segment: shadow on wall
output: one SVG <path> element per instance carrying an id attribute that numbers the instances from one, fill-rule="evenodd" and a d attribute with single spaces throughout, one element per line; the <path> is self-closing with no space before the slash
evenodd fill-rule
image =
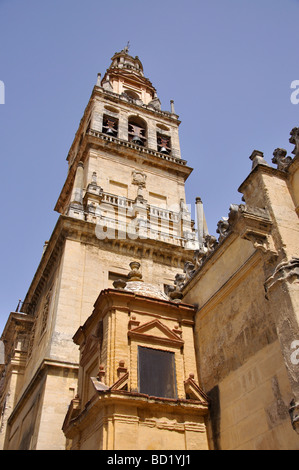
<path id="1" fill-rule="evenodd" d="M 214 450 L 221 450 L 220 441 L 220 424 L 221 420 L 220 405 L 220 397 L 219 386 L 217 385 L 212 388 L 208 394 L 211 402 L 210 413 L 210 419 L 212 435 L 212 439 Z"/>

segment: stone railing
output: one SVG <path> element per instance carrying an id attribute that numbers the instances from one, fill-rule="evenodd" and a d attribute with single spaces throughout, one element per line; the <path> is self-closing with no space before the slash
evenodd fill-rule
<path id="1" fill-rule="evenodd" d="M 120 139 L 116 137 L 113 137 L 101 132 L 92 129 L 88 129 L 85 134 L 105 141 L 113 142 L 121 146 L 136 150 L 140 153 L 144 153 L 150 155 L 152 155 L 161 159 L 184 166 L 188 163 L 185 160 L 166 154 L 161 153 L 152 149 L 135 144 L 131 142 Z"/>
<path id="2" fill-rule="evenodd" d="M 151 217 L 155 217 L 177 223 L 180 221 L 180 214 L 179 212 L 175 212 L 165 209 L 150 205 L 147 206 L 149 212 L 149 216 Z"/>
<path id="3" fill-rule="evenodd" d="M 125 208 L 129 208 L 129 209 L 133 207 L 134 201 L 129 199 L 125 197 L 114 195 L 103 191 L 102 196 L 102 203 L 110 204 L 118 207 Z"/>

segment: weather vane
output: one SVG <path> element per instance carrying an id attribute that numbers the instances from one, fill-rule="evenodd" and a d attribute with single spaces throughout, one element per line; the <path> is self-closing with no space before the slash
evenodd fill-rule
<path id="1" fill-rule="evenodd" d="M 124 52 L 127 53 L 129 52 L 130 45 L 130 41 L 128 41 L 126 47 L 124 48 Z"/>

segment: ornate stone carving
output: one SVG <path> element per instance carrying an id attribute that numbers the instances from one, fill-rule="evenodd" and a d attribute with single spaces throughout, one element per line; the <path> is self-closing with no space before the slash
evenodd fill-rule
<path id="1" fill-rule="evenodd" d="M 194 252 L 194 257 L 193 259 L 196 270 L 202 266 L 203 262 L 215 249 L 218 244 L 216 237 L 211 235 L 207 235 L 204 239 L 204 243 L 203 244 L 199 249 Z"/>
<path id="2" fill-rule="evenodd" d="M 252 232 L 247 232 L 244 236 L 243 238 L 249 241 L 251 241 L 255 249 L 260 249 L 263 253 L 267 253 L 268 252 L 270 248 L 270 244 L 267 236 L 263 234 Z"/>
<path id="3" fill-rule="evenodd" d="M 276 256 L 277 254 L 271 234 L 272 225 L 272 221 L 269 213 L 266 209 L 253 207 L 242 204 L 238 205 L 232 205 L 230 208 L 229 221 L 230 229 L 238 233 L 242 239 L 251 241 L 256 249 L 260 249 L 264 253 L 268 253 Z"/>
<path id="4" fill-rule="evenodd" d="M 139 270 L 141 265 L 140 264 L 140 263 L 136 261 L 132 261 L 134 262 L 131 262 L 129 266 L 130 266 L 131 270 L 128 275 L 128 282 L 132 281 L 136 281 L 143 282 L 142 278 L 142 274 Z"/>
<path id="5" fill-rule="evenodd" d="M 190 278 L 192 278 L 195 272 L 195 265 L 191 262 L 187 261 L 184 266 L 185 280 L 186 283 Z"/>
<path id="6" fill-rule="evenodd" d="M 267 293 L 277 282 L 284 281 L 292 282 L 294 279 L 299 280 L 299 258 L 293 257 L 288 262 L 287 260 L 280 263 L 275 269 L 272 275 L 266 280 L 265 285 L 265 289 Z"/>
<path id="7" fill-rule="evenodd" d="M 290 136 L 289 142 L 295 145 L 295 147 L 293 151 L 292 152 L 295 156 L 296 158 L 299 154 L 299 127 L 294 127 L 290 133 L 291 138 Z"/>
<path id="8" fill-rule="evenodd" d="M 218 222 L 217 227 L 216 233 L 218 233 L 220 234 L 219 239 L 218 241 L 220 242 L 228 235 L 229 231 L 230 224 L 229 223 L 229 218 L 227 217 L 222 217 L 222 219 Z"/>
<path id="9" fill-rule="evenodd" d="M 294 398 L 290 404 L 290 406 L 289 411 L 292 425 L 294 430 L 299 434 L 299 405 L 298 401 L 296 404 Z"/>
<path id="10" fill-rule="evenodd" d="M 185 283 L 185 275 L 183 274 L 176 274 L 175 278 L 174 285 L 169 285 L 165 286 L 165 292 L 169 299 L 173 301 L 179 302 L 183 295 L 181 291 Z"/>
<path id="11" fill-rule="evenodd" d="M 277 168 L 282 171 L 286 171 L 293 160 L 291 157 L 287 156 L 287 152 L 286 150 L 281 148 L 276 148 L 273 153 L 274 157 L 272 159 L 272 163 L 277 164 Z"/>
<path id="12" fill-rule="evenodd" d="M 145 187 L 146 185 L 146 180 L 147 176 L 143 172 L 137 171 L 133 171 L 132 174 L 132 184 L 138 185 L 140 187 Z"/>

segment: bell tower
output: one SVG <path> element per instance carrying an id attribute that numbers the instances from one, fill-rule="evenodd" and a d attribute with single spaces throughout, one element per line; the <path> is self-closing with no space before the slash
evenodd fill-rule
<path id="1" fill-rule="evenodd" d="M 171 104 L 171 111 L 161 111 L 161 104 L 156 91 L 149 79 L 145 78 L 142 65 L 138 57 L 129 56 L 127 48 L 113 55 L 112 61 L 103 78 L 99 73 L 97 83 L 93 91 L 68 156 L 69 169 L 66 181 L 55 208 L 59 213 L 99 223 L 100 203 L 111 204 L 111 196 L 115 196 L 114 205 L 119 205 L 120 199 L 122 208 L 131 209 L 136 199 L 152 217 L 152 225 L 152 232 L 147 235 L 157 233 L 158 238 L 165 241 L 166 233 L 168 243 L 175 244 L 187 249 L 194 249 L 197 245 L 193 224 L 186 208 L 184 183 L 192 170 L 181 157 L 178 130 L 180 122 L 174 111 L 173 100 Z M 156 216 L 160 219 L 159 223 L 163 229 L 158 231 L 153 220 Z M 99 197 L 97 202 L 95 192 Z"/>
<path id="2" fill-rule="evenodd" d="M 1 385 L 0 408 L 6 420 L 1 432 L 3 437 L 6 429 L 4 449 L 65 449 L 65 438 L 61 429 L 67 406 L 76 394 L 79 352 L 72 339 L 77 329 L 87 320 L 101 291 L 112 288 L 116 280 L 127 280 L 132 259 L 142 263 L 142 279 L 163 291 L 167 285 L 172 284 L 177 273 L 182 273 L 186 262 L 193 258 L 193 252 L 198 246 L 195 229 L 185 198 L 185 182 L 192 170 L 181 157 L 178 131 L 180 122 L 172 101 L 170 111 L 163 111 L 156 90 L 144 73 L 140 58 L 129 55 L 128 47 L 113 55 L 110 66 L 103 77 L 99 74 L 67 157 L 68 170 L 65 182 L 54 209 L 61 215 L 45 248 L 41 260 L 23 303 L 22 312 L 12 312 L 4 331 L 3 341 L 10 345 L 6 352 L 5 380 Z M 22 361 L 16 365 L 16 351 L 12 351 L 11 337 L 21 350 L 17 352 Z M 22 342 L 16 342 L 18 331 L 22 331 Z"/>

